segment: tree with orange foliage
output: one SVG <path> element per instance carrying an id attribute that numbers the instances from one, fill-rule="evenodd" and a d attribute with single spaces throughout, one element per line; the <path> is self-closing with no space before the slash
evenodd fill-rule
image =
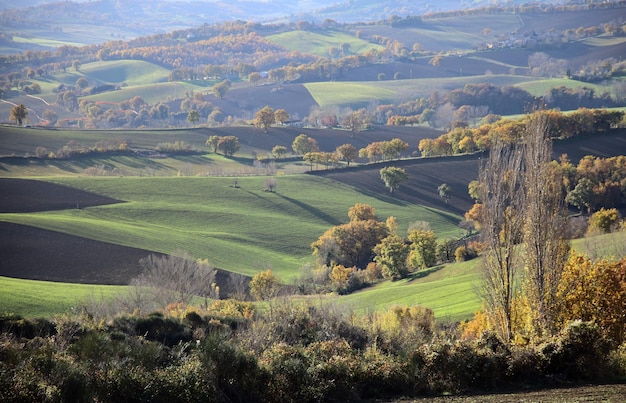
<path id="1" fill-rule="evenodd" d="M 354 266 L 363 269 L 371 262 L 375 254 L 374 247 L 389 234 L 386 224 L 377 220 L 374 214 L 374 209 L 367 205 L 357 204 L 350 209 L 350 222 L 329 228 L 317 241 L 311 244 L 313 254 L 317 256 L 318 264 L 332 266 L 340 264 L 346 267 Z"/>

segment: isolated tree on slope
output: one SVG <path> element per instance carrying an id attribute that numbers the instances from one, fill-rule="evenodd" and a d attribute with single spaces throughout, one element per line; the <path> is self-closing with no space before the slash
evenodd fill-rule
<path id="1" fill-rule="evenodd" d="M 23 122 L 26 118 L 28 114 L 28 111 L 26 107 L 22 104 L 13 107 L 11 110 L 9 119 L 11 120 L 15 120 L 17 125 L 21 126 Z"/>
<path id="2" fill-rule="evenodd" d="M 207 140 L 205 144 L 206 146 L 210 146 L 213 150 L 214 153 L 217 153 L 220 137 L 220 136 L 215 135 L 211 135 Z"/>
<path id="3" fill-rule="evenodd" d="M 440 197 L 444 199 L 446 204 L 448 204 L 449 199 L 451 195 L 452 190 L 450 186 L 446 183 L 442 183 L 437 189 Z"/>
<path id="4" fill-rule="evenodd" d="M 286 111 L 285 109 L 279 109 L 274 112 L 274 120 L 282 125 L 288 120 L 290 116 L 289 115 Z"/>
<path id="5" fill-rule="evenodd" d="M 192 124 L 194 124 L 199 121 L 199 114 L 196 110 L 192 110 L 188 113 L 187 120 Z"/>
<path id="6" fill-rule="evenodd" d="M 239 140 L 236 136 L 224 136 L 220 138 L 218 144 L 218 148 L 223 154 L 227 156 L 231 156 L 235 154 L 239 150 L 241 146 Z"/>
<path id="7" fill-rule="evenodd" d="M 223 99 L 226 94 L 230 88 L 231 86 L 231 82 L 230 80 L 226 80 L 221 82 L 214 85 L 212 89 L 214 94 L 220 99 Z"/>
<path id="8" fill-rule="evenodd" d="M 408 179 L 408 175 L 404 169 L 395 167 L 386 167 L 379 170 L 381 178 L 384 182 L 386 187 L 392 192 L 400 187 L 400 184 Z"/>
<path id="9" fill-rule="evenodd" d="M 319 150 L 319 148 L 316 141 L 305 134 L 299 134 L 294 140 L 292 144 L 292 148 L 295 153 L 299 155 L 304 155 L 311 152 L 315 152 Z"/>

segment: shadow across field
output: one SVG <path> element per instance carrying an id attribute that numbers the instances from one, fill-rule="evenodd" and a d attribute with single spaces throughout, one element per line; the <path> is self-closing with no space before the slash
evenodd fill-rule
<path id="1" fill-rule="evenodd" d="M 298 200 L 290 198 L 281 194 L 276 193 L 277 196 L 295 205 L 299 208 L 309 213 L 332 226 L 336 226 L 342 223 L 334 217 L 313 206 L 309 204 L 304 203 Z"/>
<path id="2" fill-rule="evenodd" d="M 120 203 L 121 201 L 65 186 L 33 180 L 0 178 L 0 213 L 22 213 L 44 211 L 62 210 L 76 208 L 84 208 L 94 206 Z"/>
<path id="3" fill-rule="evenodd" d="M 2 259 L 0 266 L 0 276 L 37 280 L 74 283 L 112 285 L 126 285 L 141 272 L 140 260 L 150 255 L 164 256 L 162 253 L 118 245 L 24 225 L 0 221 L 0 255 Z M 23 213 L 81 208 L 109 204 L 120 203 L 120 201 L 69 187 L 41 181 L 31 180 L 0 178 L 0 213 Z M 243 283 L 249 282 L 249 278 L 217 269 L 216 281 L 225 297 L 235 291 L 234 284 L 239 283 L 232 278 L 244 277 Z"/>

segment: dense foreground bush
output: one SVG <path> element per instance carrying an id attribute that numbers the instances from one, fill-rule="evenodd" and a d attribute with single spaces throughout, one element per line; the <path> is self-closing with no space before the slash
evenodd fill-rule
<path id="1" fill-rule="evenodd" d="M 618 350 L 603 338 L 598 327 L 590 322 L 573 322 L 556 337 L 533 346 L 517 347 L 503 343 L 493 334 L 485 332 L 477 340 L 460 339 L 452 332 L 434 328 L 429 310 L 397 307 L 383 314 L 362 318 L 337 314 L 326 308 L 281 304 L 264 316 L 226 324 L 218 316 L 191 312 L 178 319 L 156 314 L 145 317 L 125 316 L 106 323 L 89 319 L 26 320 L 15 316 L 0 317 L 0 402 L 45 401 L 100 401 L 105 402 L 138 401 L 162 402 L 349 401 L 377 398 L 386 398 L 544 386 L 582 381 L 596 381 L 624 375 L 626 352 L 623 346 Z"/>

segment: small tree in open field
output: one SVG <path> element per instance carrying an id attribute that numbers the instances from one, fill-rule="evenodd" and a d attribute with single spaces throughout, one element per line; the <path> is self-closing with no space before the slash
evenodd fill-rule
<path id="1" fill-rule="evenodd" d="M 385 167 L 380 170 L 380 176 L 384 183 L 387 188 L 392 192 L 399 189 L 401 183 L 408 180 L 409 176 L 403 168 L 391 167 Z"/>
<path id="2" fill-rule="evenodd" d="M 11 110 L 9 119 L 15 121 L 17 125 L 21 126 L 28 115 L 28 111 L 24 104 L 20 104 L 15 106 L 11 109 Z"/>
<path id="3" fill-rule="evenodd" d="M 450 196 L 451 196 L 452 189 L 451 188 L 447 183 L 443 183 L 437 188 L 439 196 L 443 199 L 444 199 L 446 204 L 448 204 Z"/>

